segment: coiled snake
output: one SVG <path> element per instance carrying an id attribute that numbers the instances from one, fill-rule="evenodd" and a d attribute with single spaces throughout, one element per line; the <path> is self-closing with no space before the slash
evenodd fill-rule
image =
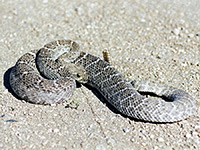
<path id="1" fill-rule="evenodd" d="M 33 50 L 30 52 L 23 55 L 17 62 L 11 71 L 10 76 L 10 85 L 14 92 L 21 98 L 33 103 L 40 104 L 48 104 L 59 103 L 69 100 L 74 93 L 76 86 L 76 82 L 85 83 L 99 91 L 106 100 L 120 112 L 124 115 L 145 121 L 154 122 L 173 122 L 185 119 L 191 116 L 195 113 L 196 109 L 195 101 L 187 92 L 170 86 L 153 84 L 146 81 L 141 82 L 139 81 L 134 81 L 130 82 L 125 79 L 122 74 L 118 71 L 109 63 L 93 55 L 80 51 L 77 43 L 70 40 L 57 40 L 59 41 L 54 41 L 47 44 L 42 48 L 38 50 Z M 161 100 L 154 98 L 142 96 L 139 92 L 150 92 L 162 97 L 165 97 L 168 101 Z"/>

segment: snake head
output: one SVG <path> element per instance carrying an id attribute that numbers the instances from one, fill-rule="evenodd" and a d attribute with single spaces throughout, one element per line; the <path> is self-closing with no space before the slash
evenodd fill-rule
<path id="1" fill-rule="evenodd" d="M 87 83 L 88 81 L 88 77 L 89 77 L 86 71 L 82 66 L 78 66 L 74 64 L 70 64 L 68 67 L 68 69 L 70 73 L 72 78 L 76 80 L 77 82 L 82 83 Z"/>

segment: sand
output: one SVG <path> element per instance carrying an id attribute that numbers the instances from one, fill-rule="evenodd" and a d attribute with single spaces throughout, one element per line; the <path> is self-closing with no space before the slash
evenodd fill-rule
<path id="1" fill-rule="evenodd" d="M 77 150 L 75 149 L 92 150 L 132 150 L 177 150 L 200 149 L 200 112 L 199 108 L 200 104 L 200 0 L 162 0 L 128 0 L 130 1 L 116 0 L 107 1 L 100 0 L 94 1 L 78 0 L 74 1 L 54 0 L 33 1 L 29 0 L 24 1 L 20 0 L 12 1 L 0 0 L 0 7 L 0 81 L 0 149 L 58 149 Z M 180 88 L 186 91 L 192 95 L 196 101 L 198 109 L 195 115 L 188 119 L 177 123 L 167 124 L 160 124 L 146 123 L 128 118 L 107 106 L 104 100 L 98 98 L 95 94 L 85 87 L 78 88 L 71 100 L 79 105 L 77 109 L 73 107 L 66 107 L 68 104 L 62 104 L 55 106 L 47 106 L 30 104 L 18 99 L 10 93 L 7 87 L 8 70 L 14 65 L 19 57 L 30 50 L 40 48 L 45 44 L 56 39 L 72 39 L 80 44 L 82 50 L 93 54 L 102 58 L 102 50 L 107 49 L 110 51 L 111 63 L 129 79 L 133 79 L 148 80 L 157 83 L 162 83 Z"/>

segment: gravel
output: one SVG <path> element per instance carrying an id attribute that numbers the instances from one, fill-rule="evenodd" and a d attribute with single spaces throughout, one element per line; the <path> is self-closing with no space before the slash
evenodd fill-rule
<path id="1" fill-rule="evenodd" d="M 200 94 L 200 1 L 198 0 L 150 0 L 131 0 L 125 1 L 121 0 L 115 1 L 98 0 L 94 1 L 78 0 L 74 1 L 54 0 L 50 1 L 46 0 L 37 1 L 25 0 L 7 1 L 1 0 L 0 5 L 0 66 L 1 70 L 0 77 L 0 149 L 67 149 L 71 150 L 80 149 L 94 149 L 99 150 L 116 149 L 121 150 L 126 149 L 143 150 L 175 150 L 200 149 L 200 113 L 199 109 L 200 103 L 199 99 Z M 71 39 L 77 41 L 81 46 L 82 50 L 93 54 L 102 57 L 102 50 L 107 49 L 110 51 L 111 63 L 129 79 L 149 80 L 158 83 L 163 83 L 183 89 L 191 94 L 196 100 L 198 109 L 195 116 L 177 123 L 167 124 L 160 124 L 146 123 L 130 119 L 123 116 L 108 106 L 86 87 L 82 87 L 77 89 L 72 99 L 78 103 L 79 107 L 76 109 L 72 107 L 64 107 L 68 104 L 63 104 L 52 106 L 46 106 L 30 104 L 18 99 L 9 92 L 7 80 L 9 70 L 16 62 L 19 57 L 30 50 L 42 47 L 45 44 L 56 39 Z"/>

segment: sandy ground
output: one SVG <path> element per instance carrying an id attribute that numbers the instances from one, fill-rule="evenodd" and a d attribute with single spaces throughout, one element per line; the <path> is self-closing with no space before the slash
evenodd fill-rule
<path id="1" fill-rule="evenodd" d="M 109 149 L 118 150 L 126 149 L 143 150 L 155 150 L 200 149 L 200 112 L 199 108 L 200 104 L 200 0 L 161 0 L 150 0 L 131 0 L 127 1 L 119 0 L 104 1 L 100 0 L 90 2 L 85 0 L 70 1 L 58 0 L 45 0 L 41 1 L 23 0 L 10 1 L 6 0 L 0 0 L 0 81 L 0 149 L 70 149 L 105 150 Z M 153 82 L 168 84 L 183 89 L 191 94 L 196 100 L 198 109 L 196 115 L 181 122 L 170 124 L 155 124 L 136 121 L 125 117 L 106 105 L 105 101 L 101 100 L 85 87 L 78 88 L 72 99 L 80 105 L 77 109 L 65 107 L 68 104 L 61 104 L 57 106 L 46 106 L 30 104 L 17 99 L 11 94 L 7 88 L 8 69 L 13 66 L 19 57 L 30 50 L 42 47 L 45 44 L 56 39 L 71 39 L 77 41 L 81 46 L 82 50 L 93 54 L 102 57 L 102 50 L 106 49 L 110 50 L 112 64 L 128 78 L 132 79 L 149 80 Z"/>

